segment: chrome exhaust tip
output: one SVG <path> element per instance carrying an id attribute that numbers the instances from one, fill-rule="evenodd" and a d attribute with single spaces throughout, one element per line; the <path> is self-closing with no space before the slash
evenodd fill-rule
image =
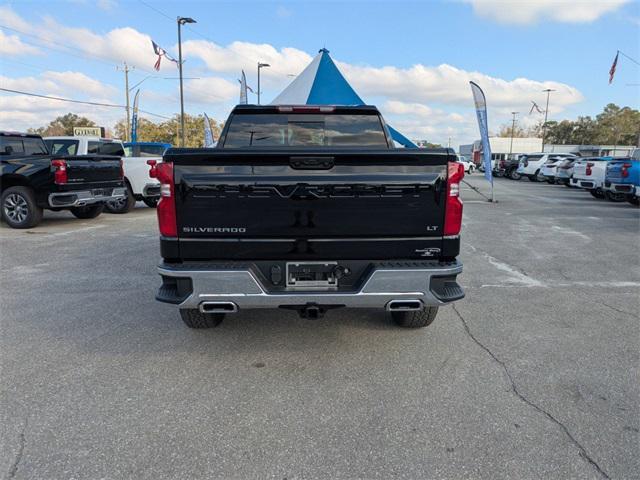
<path id="1" fill-rule="evenodd" d="M 423 310 L 424 306 L 421 300 L 393 300 L 388 302 L 386 306 L 386 311 L 414 311 Z"/>
<path id="2" fill-rule="evenodd" d="M 238 312 L 238 307 L 235 303 L 231 302 L 202 302 L 199 306 L 199 311 L 202 313 L 234 313 Z"/>

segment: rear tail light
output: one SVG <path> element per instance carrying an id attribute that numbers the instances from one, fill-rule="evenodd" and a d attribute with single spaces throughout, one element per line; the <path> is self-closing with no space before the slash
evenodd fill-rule
<path id="1" fill-rule="evenodd" d="M 459 195 L 460 183 L 464 176 L 464 165 L 454 162 L 449 162 L 448 167 L 447 192 L 445 216 L 444 235 L 449 236 L 459 235 L 462 224 L 463 205 Z"/>
<path id="2" fill-rule="evenodd" d="M 586 165 L 586 175 L 589 176 L 592 174 L 592 168 L 594 165 L 594 163 L 588 162 Z"/>
<path id="3" fill-rule="evenodd" d="M 51 159 L 51 166 L 53 170 L 54 174 L 54 180 L 55 184 L 66 184 L 68 181 L 67 168 L 67 164 L 65 160 L 61 159 Z"/>
<path id="4" fill-rule="evenodd" d="M 172 162 L 160 162 L 152 167 L 155 171 L 155 177 L 160 181 L 161 187 L 161 197 L 157 206 L 157 213 L 160 232 L 162 236 L 169 237 L 177 237 L 177 223 L 176 218 L 175 195 L 174 175 Z"/>
<path id="5" fill-rule="evenodd" d="M 499 164 L 500 168 L 505 168 L 506 164 L 505 160 L 500 160 Z"/>
<path id="6" fill-rule="evenodd" d="M 621 169 L 621 176 L 624 178 L 628 177 L 629 175 L 628 169 L 632 167 L 632 164 L 630 163 L 626 163 L 626 162 L 622 164 Z"/>
<path id="7" fill-rule="evenodd" d="M 149 174 L 150 179 L 151 178 L 157 178 L 157 171 L 156 166 L 158 162 L 154 159 L 151 159 L 146 162 L 150 167 Z"/>

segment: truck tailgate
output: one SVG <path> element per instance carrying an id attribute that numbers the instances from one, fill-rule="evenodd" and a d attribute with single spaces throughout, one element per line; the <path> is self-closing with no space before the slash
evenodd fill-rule
<path id="1" fill-rule="evenodd" d="M 213 150 L 185 153 L 175 150 L 164 157 L 166 161 L 172 161 L 174 165 L 178 238 L 181 258 L 323 258 L 402 258 L 439 257 L 442 253 L 447 167 L 448 161 L 456 161 L 453 155 L 416 150 L 330 151 L 296 153 L 291 151 Z"/>
<path id="2" fill-rule="evenodd" d="M 70 185 L 82 183 L 100 183 L 118 181 L 122 180 L 122 175 L 120 161 L 120 157 L 112 156 L 96 156 L 85 155 L 81 156 L 77 156 L 55 157 L 64 159 L 67 164 L 67 181 Z"/>

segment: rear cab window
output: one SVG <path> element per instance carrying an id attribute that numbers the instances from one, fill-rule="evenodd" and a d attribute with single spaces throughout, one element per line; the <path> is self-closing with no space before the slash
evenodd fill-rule
<path id="1" fill-rule="evenodd" d="M 45 155 L 49 153 L 46 145 L 41 137 L 32 137 L 16 135 L 17 136 L 12 136 L 0 135 L 0 155 Z"/>
<path id="2" fill-rule="evenodd" d="M 98 153 L 104 155 L 125 156 L 124 146 L 119 142 L 99 142 Z M 89 142 L 90 144 L 93 142 Z"/>
<path id="3" fill-rule="evenodd" d="M 231 116 L 224 140 L 223 148 L 261 148 L 265 147 L 296 148 L 329 148 L 333 147 L 344 148 L 390 148 L 381 119 L 378 115 L 348 114 L 312 114 L 262 113 L 258 114 L 248 113 L 236 113 Z"/>
<path id="4" fill-rule="evenodd" d="M 79 141 L 75 140 L 61 140 L 50 139 L 45 141 L 52 155 L 77 155 L 79 143 Z"/>
<path id="5" fill-rule="evenodd" d="M 165 151 L 165 147 L 161 145 L 141 145 L 138 147 L 138 156 L 143 157 L 153 157 L 162 156 Z"/>

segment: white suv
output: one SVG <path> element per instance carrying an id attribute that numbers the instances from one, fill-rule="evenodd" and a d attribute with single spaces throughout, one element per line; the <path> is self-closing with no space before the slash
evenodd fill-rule
<path id="1" fill-rule="evenodd" d="M 543 166 L 550 158 L 559 159 L 572 158 L 576 156 L 572 154 L 544 153 L 532 153 L 530 154 L 525 154 L 520 157 L 519 165 L 517 171 L 520 175 L 528 177 L 530 181 L 536 181 L 547 180 L 541 177 L 541 170 Z"/>

